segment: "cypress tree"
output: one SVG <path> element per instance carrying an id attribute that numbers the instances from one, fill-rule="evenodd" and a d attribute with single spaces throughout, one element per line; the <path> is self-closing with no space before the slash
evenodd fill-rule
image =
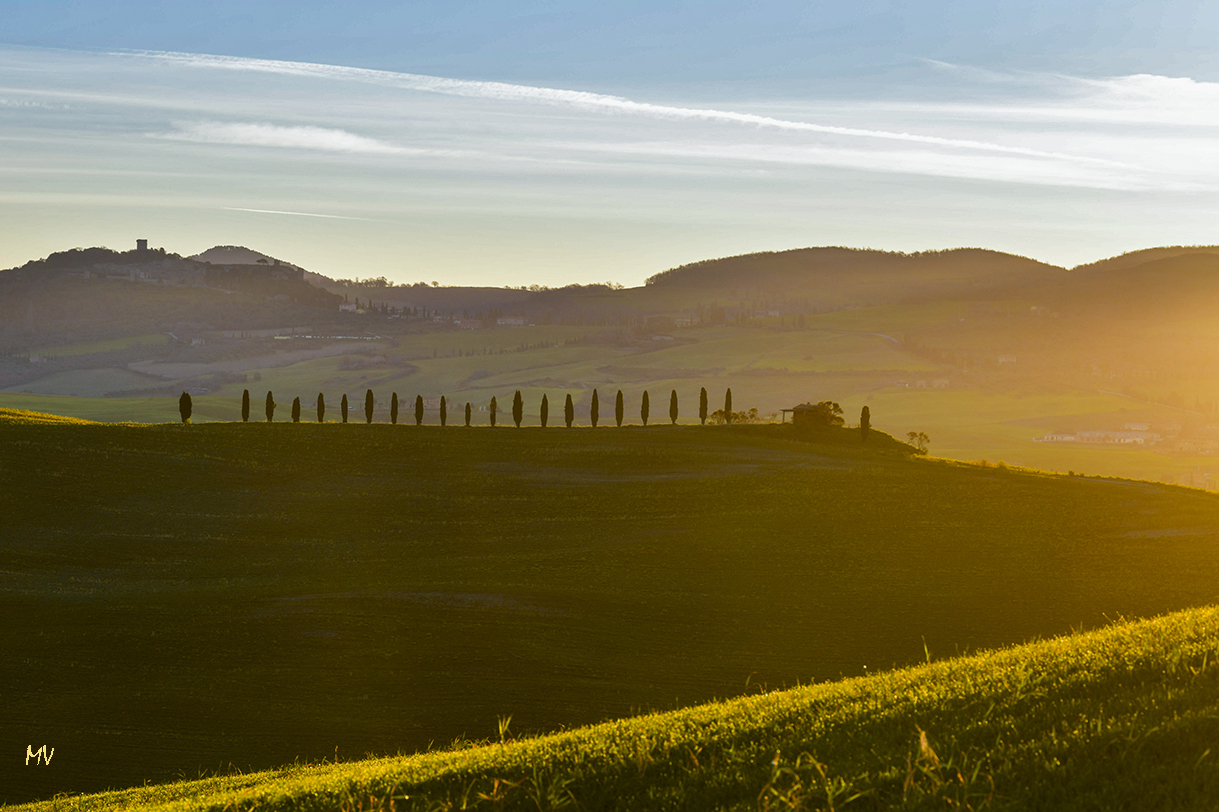
<path id="1" fill-rule="evenodd" d="M 415 403 L 415 413 L 416 425 L 418 426 L 422 425 L 424 414 L 424 405 L 422 395 L 417 395 Z"/>
<path id="2" fill-rule="evenodd" d="M 590 421 L 593 428 L 596 428 L 599 420 L 599 402 L 597 389 L 594 389 L 592 396 L 590 408 Z"/>
<path id="3" fill-rule="evenodd" d="M 523 399 L 520 390 L 516 390 L 514 396 L 512 407 L 512 416 L 516 427 L 519 428 L 523 419 Z"/>
<path id="4" fill-rule="evenodd" d="M 570 393 L 567 393 L 564 409 L 564 416 L 567 429 L 572 426 L 574 419 L 574 404 Z"/>
<path id="5" fill-rule="evenodd" d="M 624 416 L 624 402 L 622 390 L 618 390 L 616 395 L 615 404 L 615 417 L 617 427 L 621 427 Z"/>
<path id="6" fill-rule="evenodd" d="M 671 391 L 669 414 L 672 424 L 675 425 L 678 418 L 678 397 L 675 389 Z"/>
<path id="7" fill-rule="evenodd" d="M 265 406 L 265 413 L 267 422 L 272 422 L 275 408 L 277 404 L 274 401 L 272 392 L 269 390 L 266 397 Z"/>
<path id="8" fill-rule="evenodd" d="M 325 412 L 325 405 L 323 393 L 319 393 L 317 400 L 317 420 L 320 424 L 324 422 Z"/>
<path id="9" fill-rule="evenodd" d="M 870 430 L 870 408 L 866 405 L 862 407 L 860 421 L 861 441 L 866 441 Z"/>
<path id="10" fill-rule="evenodd" d="M 706 389 L 703 386 L 700 390 L 699 416 L 701 425 L 705 425 L 708 414 L 708 398 Z"/>
<path id="11" fill-rule="evenodd" d="M 546 428 L 548 420 L 548 399 L 546 394 L 544 394 L 540 406 L 540 423 L 542 428 Z"/>
<path id="12" fill-rule="evenodd" d="M 470 402 L 467 402 L 465 406 L 465 426 L 469 427 L 471 423 L 472 412 L 472 408 Z"/>
<path id="13" fill-rule="evenodd" d="M 390 419 L 392 425 L 396 425 L 398 420 L 399 412 L 399 400 L 396 392 L 391 392 Z"/>
<path id="14" fill-rule="evenodd" d="M 372 390 L 366 390 L 365 407 L 366 423 L 371 424 L 373 420 L 374 404 L 374 396 Z"/>
<path id="15" fill-rule="evenodd" d="M 293 423 L 300 423 L 301 409 L 300 397 L 295 397 L 292 406 L 291 415 Z"/>
<path id="16" fill-rule="evenodd" d="M 646 427 L 648 422 L 649 414 L 649 394 L 647 390 L 645 390 L 642 396 L 641 407 L 641 417 L 643 425 Z"/>
<path id="17" fill-rule="evenodd" d="M 733 415 L 732 410 L 732 397 L 731 388 L 726 389 L 724 412 L 726 424 L 731 424 Z"/>
<path id="18" fill-rule="evenodd" d="M 495 396 L 493 396 L 490 402 L 489 412 L 490 418 L 490 423 L 491 427 L 495 427 L 496 423 L 497 408 L 497 401 Z"/>
<path id="19" fill-rule="evenodd" d="M 340 406 L 341 412 L 341 419 L 344 424 L 348 422 L 348 412 L 349 408 L 347 395 L 343 393 Z"/>
<path id="20" fill-rule="evenodd" d="M 180 396 L 179 405 L 179 409 L 182 423 L 184 424 L 189 422 L 192 412 L 192 403 L 191 396 L 184 390 Z"/>
<path id="21" fill-rule="evenodd" d="M 250 398 L 249 389 L 243 390 L 242 405 L 242 409 L 241 413 L 242 417 L 242 422 L 248 422 L 250 413 Z"/>
<path id="22" fill-rule="evenodd" d="M 440 419 L 440 425 L 444 428 L 447 424 L 447 402 L 446 397 L 442 395 L 440 401 L 440 409 L 439 413 Z"/>

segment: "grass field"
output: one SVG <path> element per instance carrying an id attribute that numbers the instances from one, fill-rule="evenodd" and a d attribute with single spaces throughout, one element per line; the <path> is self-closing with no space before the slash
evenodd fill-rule
<path id="1" fill-rule="evenodd" d="M 420 755 L 331 764 L 297 764 L 262 773 L 229 775 L 31 805 L 22 810 L 290 810 L 595 809 L 872 810 L 883 809 L 1196 810 L 1213 808 L 1219 789 L 1219 762 L 1212 751 L 1219 728 L 1219 610 L 1208 608 L 905 669 L 633 718 L 538 738 L 514 740 L 510 723 L 480 746 L 461 746 Z"/>
<path id="2" fill-rule="evenodd" d="M 1143 616 L 1214 602 L 1219 573 L 1219 501 L 1207 493 L 1145 483 L 1037 475 L 912 458 L 880 438 L 861 449 L 856 431 L 843 430 L 808 444 L 781 426 L 537 429 L 241 423 L 144 425 L 48 423 L 10 416 L 0 420 L 3 573 L 0 684 L 19 687 L 6 698 L 6 717 L 17 740 L 57 748 L 52 768 L 0 767 L 0 784 L 8 801 L 162 781 L 216 767 L 269 768 L 294 761 L 408 752 L 461 737 L 493 736 L 498 717 L 511 715 L 514 732 L 546 731 L 847 675 L 1060 633 L 1122 615 Z"/>

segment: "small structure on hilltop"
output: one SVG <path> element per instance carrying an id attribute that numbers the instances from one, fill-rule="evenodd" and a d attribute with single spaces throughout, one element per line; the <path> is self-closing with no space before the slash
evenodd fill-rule
<path id="1" fill-rule="evenodd" d="M 817 404 L 807 402 L 788 409 L 782 409 L 782 422 L 786 423 L 787 413 L 792 413 L 792 424 L 801 427 L 808 427 L 839 426 L 843 425 L 842 411 L 838 404 L 831 401 L 824 401 Z"/>

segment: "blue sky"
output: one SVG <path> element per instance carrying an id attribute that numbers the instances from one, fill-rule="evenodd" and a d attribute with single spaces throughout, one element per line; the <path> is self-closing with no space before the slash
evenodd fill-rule
<path id="1" fill-rule="evenodd" d="M 1219 7 L 1201 3 L 614 3 L 210 3 L 114 2 L 7 2 L 0 38 L 0 268 L 76 245 L 127 246 L 139 236 L 184 254 L 219 244 L 245 244 L 333 276 L 490 285 L 614 281 L 631 285 L 666 267 L 711 256 L 829 244 L 912 250 L 977 244 L 1068 265 L 1155 244 L 1216 243 L 1219 114 Z"/>

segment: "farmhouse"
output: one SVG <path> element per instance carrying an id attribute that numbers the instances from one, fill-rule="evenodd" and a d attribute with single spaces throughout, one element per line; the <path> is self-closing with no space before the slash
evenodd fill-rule
<path id="1" fill-rule="evenodd" d="M 804 403 L 789 409 L 782 409 L 782 422 L 787 422 L 786 418 L 789 411 L 792 415 L 792 423 L 796 425 L 814 425 L 820 423 L 817 417 L 819 411 L 818 407 L 810 403 Z"/>

